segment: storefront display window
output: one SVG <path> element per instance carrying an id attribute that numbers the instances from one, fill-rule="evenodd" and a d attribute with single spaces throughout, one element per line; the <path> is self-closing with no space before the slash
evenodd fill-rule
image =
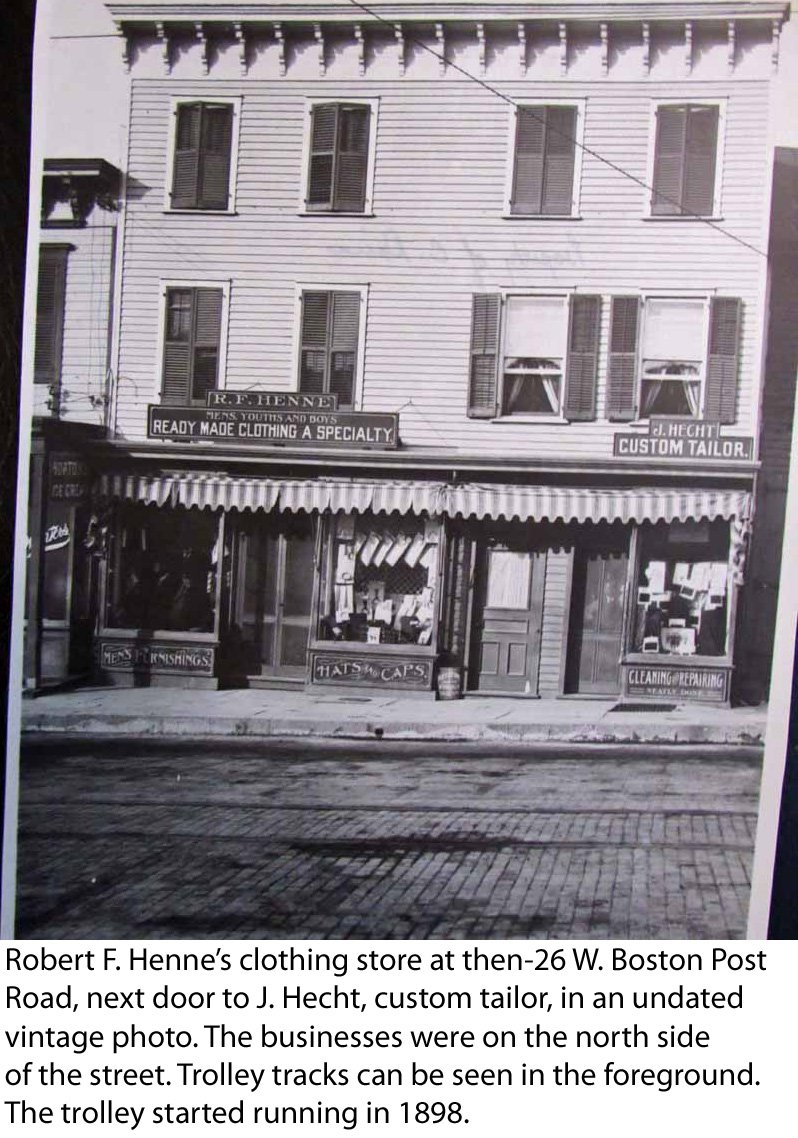
<path id="1" fill-rule="evenodd" d="M 433 642 L 439 544 L 439 526 L 437 522 L 416 518 L 385 519 L 367 515 L 338 518 L 334 524 L 329 577 L 321 608 L 320 638 L 329 641 L 352 641 L 375 645 L 429 645 Z"/>
<path id="2" fill-rule="evenodd" d="M 155 631 L 210 632 L 214 629 L 219 542 L 219 519 L 211 513 L 149 506 L 132 506 L 121 509 L 109 563 L 106 618 L 109 628 Z"/>
<path id="3" fill-rule="evenodd" d="M 725 656 L 727 649 L 727 620 L 730 579 L 728 523 L 701 521 L 644 527 L 641 536 L 640 574 L 637 585 L 633 650 L 646 654 L 679 657 L 706 656 Z"/>

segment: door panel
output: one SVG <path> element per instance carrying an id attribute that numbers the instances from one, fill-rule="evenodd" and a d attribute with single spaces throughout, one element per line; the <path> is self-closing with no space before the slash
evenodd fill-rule
<path id="1" fill-rule="evenodd" d="M 477 688 L 481 691 L 536 693 L 541 629 L 544 556 L 533 551 L 502 548 L 486 548 L 481 559 L 483 604 L 481 618 L 477 629 L 478 667 Z"/>
<path id="2" fill-rule="evenodd" d="M 620 691 L 620 661 L 623 639 L 624 598 L 627 578 L 628 558 L 626 550 L 617 548 L 579 549 L 575 556 L 571 614 L 569 634 L 568 690 L 588 694 L 618 695 Z"/>

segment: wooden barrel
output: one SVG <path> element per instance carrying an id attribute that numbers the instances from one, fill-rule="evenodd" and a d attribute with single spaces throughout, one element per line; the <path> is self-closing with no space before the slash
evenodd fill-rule
<path id="1" fill-rule="evenodd" d="M 461 682 L 460 669 L 455 667 L 443 667 L 438 670 L 437 683 L 438 698 L 441 700 L 452 700 L 459 699 L 461 695 Z"/>

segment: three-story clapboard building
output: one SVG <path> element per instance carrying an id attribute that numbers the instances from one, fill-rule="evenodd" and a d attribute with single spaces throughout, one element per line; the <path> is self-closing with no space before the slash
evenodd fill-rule
<path id="1" fill-rule="evenodd" d="M 736 618 L 752 521 L 767 279 L 768 115 L 784 5 L 758 0 L 521 3 L 475 0 L 444 3 L 218 0 L 109 0 L 132 82 L 106 439 L 90 447 L 102 565 L 97 598 L 96 665 L 107 682 L 197 685 L 347 685 L 432 691 L 439 665 L 459 667 L 467 692 L 728 701 L 733 693 Z"/>

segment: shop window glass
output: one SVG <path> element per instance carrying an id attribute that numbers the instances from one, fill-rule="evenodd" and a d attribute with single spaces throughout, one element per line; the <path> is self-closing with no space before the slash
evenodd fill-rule
<path id="1" fill-rule="evenodd" d="M 648 299 L 645 306 L 643 337 L 641 395 L 641 418 L 656 415 L 699 418 L 701 410 L 701 387 L 706 344 L 706 306 L 702 300 L 675 299 Z"/>
<path id="2" fill-rule="evenodd" d="M 116 530 L 109 570 L 107 625 L 113 628 L 150 631 L 211 632 L 214 627 L 219 549 L 217 516 L 207 512 L 140 506 L 122 509 Z"/>
<path id="3" fill-rule="evenodd" d="M 322 639 L 357 641 L 373 645 L 387 644 L 426 645 L 433 643 L 435 603 L 439 548 L 439 524 L 416 518 L 395 519 L 364 515 L 337 519 L 333 535 L 331 568 L 319 635 Z"/>
<path id="4" fill-rule="evenodd" d="M 566 302 L 563 297 L 528 297 L 515 296 L 507 298 L 503 356 L 503 412 L 508 415 L 519 414 L 557 415 L 561 412 L 562 382 L 567 335 Z"/>
<path id="5" fill-rule="evenodd" d="M 645 527 L 641 535 L 642 548 L 637 592 L 633 650 L 647 654 L 674 657 L 725 656 L 727 648 L 727 622 L 730 576 L 728 523 L 702 521 Z"/>

